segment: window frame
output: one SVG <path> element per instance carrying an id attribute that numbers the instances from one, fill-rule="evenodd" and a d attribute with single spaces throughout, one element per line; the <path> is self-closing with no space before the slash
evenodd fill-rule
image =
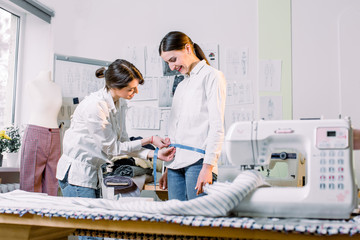
<path id="1" fill-rule="evenodd" d="M 21 74 L 21 67 L 22 63 L 21 61 L 23 53 L 23 48 L 24 40 L 23 38 L 25 29 L 26 21 L 26 13 L 20 8 L 8 2 L 0 0 L 0 8 L 4 9 L 4 10 L 9 12 L 19 18 L 17 29 L 17 33 L 15 53 L 14 62 L 13 85 L 12 107 L 11 112 L 10 123 L 5 124 L 11 124 L 16 125 L 19 119 L 18 118 L 19 113 L 18 104 L 20 103 L 19 88 L 19 77 Z"/>

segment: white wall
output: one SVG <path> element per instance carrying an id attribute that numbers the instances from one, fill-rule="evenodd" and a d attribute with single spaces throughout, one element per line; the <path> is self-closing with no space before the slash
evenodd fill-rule
<path id="1" fill-rule="evenodd" d="M 64 0 L 60 1 L 48 0 L 41 0 L 44 4 L 55 10 L 55 17 L 52 22 L 54 41 L 54 52 L 58 54 L 110 61 L 123 57 L 123 51 L 125 46 L 158 46 L 163 36 L 170 31 L 177 30 L 183 31 L 191 37 L 194 42 L 201 43 L 218 43 L 220 50 L 220 71 L 224 65 L 225 59 L 225 48 L 230 47 L 247 47 L 249 51 L 249 69 L 248 79 L 257 82 L 257 75 L 258 41 L 257 42 L 258 30 L 257 1 L 251 0 L 228 0 L 224 1 L 212 0 L 187 0 L 179 2 L 164 0 L 151 1 L 147 0 L 130 1 L 108 0 L 104 1 L 96 0 Z M 163 131 L 139 130 L 127 129 L 130 136 L 158 134 L 163 135 Z M 147 101 L 136 104 L 143 104 L 157 106 L 157 101 Z"/>
<path id="2" fill-rule="evenodd" d="M 358 17 L 356 21 L 349 21 L 344 24 L 344 17 L 353 14 L 360 14 L 360 1 L 356 0 L 292 0 L 292 17 L 293 71 L 293 118 L 296 119 L 310 117 L 338 118 L 339 114 L 350 116 L 354 120 L 354 125 L 360 127 L 360 112 L 353 107 L 349 108 L 351 102 L 355 103 L 360 101 L 360 97 L 357 93 L 360 89 L 360 80 L 357 73 L 359 58 L 360 47 L 359 42 L 355 42 L 350 39 L 360 39 L 360 22 Z M 345 26 L 351 29 L 346 32 Z M 338 41 L 343 38 L 342 42 Z"/>
<path id="3" fill-rule="evenodd" d="M 347 116 L 351 117 L 353 127 L 360 128 L 360 112 L 357 104 L 360 102 L 360 79 L 359 75 L 360 37 L 360 1 L 356 0 L 292 0 L 293 66 L 293 119 L 311 117 L 338 118 L 340 113 L 343 117 Z M 357 176 L 358 183 L 360 183 L 360 155 L 359 151 L 354 151 L 354 160 Z"/>
<path id="4" fill-rule="evenodd" d="M 249 46 L 253 51 L 251 56 L 256 56 L 257 44 L 257 2 L 250 0 L 228 0 L 224 1 L 210 0 L 200 0 L 196 1 L 188 0 L 179 2 L 164 0 L 151 1 L 147 0 L 130 1 L 108 0 L 104 1 L 96 0 L 79 0 L 75 1 L 69 0 L 56 1 L 52 0 L 41 0 L 47 5 L 55 10 L 54 27 L 54 51 L 63 54 L 97 59 L 112 60 L 121 57 L 119 53 L 122 45 L 158 45 L 162 37 L 168 32 L 174 30 L 183 31 L 189 35 L 194 42 L 216 42 L 222 45 Z M 254 57 L 252 66 L 256 64 Z"/>

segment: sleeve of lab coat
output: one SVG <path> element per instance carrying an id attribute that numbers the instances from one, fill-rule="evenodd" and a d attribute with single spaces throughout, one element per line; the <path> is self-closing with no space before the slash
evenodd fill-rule
<path id="1" fill-rule="evenodd" d="M 221 71 L 217 71 L 209 75 L 209 77 L 205 83 L 205 87 L 209 117 L 209 130 L 206 142 L 207 142 L 205 152 L 204 163 L 213 165 L 217 164 L 218 159 L 220 155 L 224 139 L 224 118 L 225 110 L 226 88 L 226 81 L 224 76 Z"/>

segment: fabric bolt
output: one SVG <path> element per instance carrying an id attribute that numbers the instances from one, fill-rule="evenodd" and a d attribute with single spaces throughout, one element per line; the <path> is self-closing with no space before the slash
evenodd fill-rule
<path id="1" fill-rule="evenodd" d="M 125 193 L 129 192 L 134 191 L 138 188 L 131 178 L 123 176 L 109 176 L 104 178 L 104 182 L 105 186 L 114 188 L 114 194 Z"/>
<path id="2" fill-rule="evenodd" d="M 104 179 L 104 184 L 107 186 L 115 186 L 111 184 L 114 183 L 124 184 L 123 185 L 123 186 L 128 186 L 133 184 L 133 180 L 132 182 L 131 178 L 123 176 L 109 176 L 105 178 Z M 122 185 L 118 185 L 121 187 Z"/>
<path id="3" fill-rule="evenodd" d="M 125 176 L 132 177 L 139 176 L 145 174 L 150 174 L 152 173 L 152 169 L 145 169 L 137 166 L 133 166 L 124 165 L 120 166 L 114 170 L 113 175 Z"/>
<path id="4" fill-rule="evenodd" d="M 58 182 L 55 175 L 58 161 L 61 155 L 60 130 L 57 128 L 46 128 L 28 124 L 25 130 L 22 144 L 20 174 L 20 189 L 23 190 L 33 192 L 42 192 L 53 196 L 57 196 L 58 190 Z"/>
<path id="5" fill-rule="evenodd" d="M 102 169 L 103 176 L 112 175 L 115 169 L 116 169 L 120 166 L 124 165 L 135 166 L 135 159 L 131 157 L 123 157 L 114 161 L 113 159 L 111 163 L 105 163 L 101 165 L 101 169 Z"/>

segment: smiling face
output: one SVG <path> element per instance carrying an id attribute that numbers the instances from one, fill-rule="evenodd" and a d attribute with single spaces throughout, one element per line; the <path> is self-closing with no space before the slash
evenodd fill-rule
<path id="1" fill-rule="evenodd" d="M 198 61 L 197 57 L 194 54 L 189 44 L 186 44 L 184 49 L 180 50 L 163 51 L 161 54 L 162 59 L 169 64 L 169 68 L 172 70 L 176 70 L 180 72 L 182 74 L 189 74 L 192 68 L 195 61 Z"/>
<path id="2" fill-rule="evenodd" d="M 125 87 L 120 89 L 116 88 L 112 88 L 111 87 L 110 92 L 115 103 L 120 98 L 123 98 L 129 100 L 133 98 L 135 94 L 139 93 L 138 92 L 139 79 L 134 79 L 130 82 L 129 82 L 128 86 Z"/>

